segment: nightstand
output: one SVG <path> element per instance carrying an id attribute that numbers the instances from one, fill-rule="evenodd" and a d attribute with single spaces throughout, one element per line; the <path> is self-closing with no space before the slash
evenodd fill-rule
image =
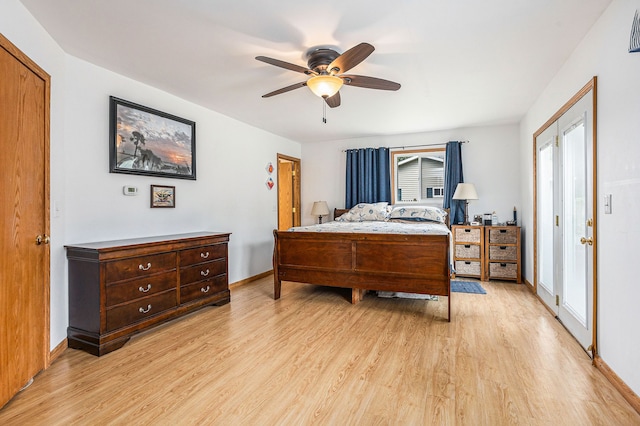
<path id="1" fill-rule="evenodd" d="M 489 226 L 485 228 L 485 273 L 488 280 L 494 279 L 505 280 L 514 280 L 518 283 L 521 283 L 521 228 L 518 226 Z"/>
<path id="2" fill-rule="evenodd" d="M 454 252 L 455 276 L 475 277 L 481 280 L 485 280 L 485 252 L 484 245 L 485 237 L 484 226 L 466 225 L 454 225 L 451 227 L 453 236 Z"/>

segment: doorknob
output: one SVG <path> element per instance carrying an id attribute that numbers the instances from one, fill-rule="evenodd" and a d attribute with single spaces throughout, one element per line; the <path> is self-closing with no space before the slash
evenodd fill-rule
<path id="1" fill-rule="evenodd" d="M 36 245 L 40 245 L 44 243 L 45 244 L 49 244 L 50 242 L 50 238 L 48 235 L 44 234 L 45 235 L 38 235 L 36 238 Z"/>
<path id="2" fill-rule="evenodd" d="M 591 237 L 589 238 L 582 237 L 580 240 L 581 244 L 587 244 L 591 246 L 592 244 L 593 246 L 593 241 Z"/>

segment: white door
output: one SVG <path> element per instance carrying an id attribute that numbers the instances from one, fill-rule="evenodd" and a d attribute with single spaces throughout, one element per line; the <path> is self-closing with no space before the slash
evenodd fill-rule
<path id="1" fill-rule="evenodd" d="M 594 248 L 593 244 L 595 239 L 593 203 L 594 199 L 593 177 L 594 173 L 593 152 L 593 91 L 589 91 L 580 98 L 551 125 L 536 137 L 536 158 L 537 292 L 541 299 L 556 313 L 558 318 L 586 350 L 590 350 L 593 343 Z"/>

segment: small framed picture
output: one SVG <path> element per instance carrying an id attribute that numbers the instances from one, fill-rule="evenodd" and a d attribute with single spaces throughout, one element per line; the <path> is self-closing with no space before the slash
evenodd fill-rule
<path id="1" fill-rule="evenodd" d="M 150 208 L 175 208 L 175 186 L 152 185 L 150 191 L 151 195 Z"/>

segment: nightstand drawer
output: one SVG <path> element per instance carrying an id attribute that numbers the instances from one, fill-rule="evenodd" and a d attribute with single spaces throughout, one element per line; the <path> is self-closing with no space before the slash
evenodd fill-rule
<path id="1" fill-rule="evenodd" d="M 476 275 L 481 276 L 481 262 L 477 261 L 459 261 L 455 261 L 456 275 Z"/>
<path id="2" fill-rule="evenodd" d="M 489 260 L 508 260 L 517 261 L 517 250 L 516 246 L 505 246 L 493 245 L 489 247 Z"/>
<path id="3" fill-rule="evenodd" d="M 499 228 L 495 229 L 489 228 L 489 243 L 491 244 L 495 243 L 498 244 L 516 244 L 518 240 L 517 237 L 517 233 L 519 230 L 519 228 L 514 227 L 512 228 Z"/>
<path id="4" fill-rule="evenodd" d="M 517 263 L 489 263 L 489 278 L 498 278 L 513 279 L 517 279 Z"/>
<path id="5" fill-rule="evenodd" d="M 464 242 L 481 243 L 481 228 L 455 228 L 454 241 L 457 242 Z"/>
<path id="6" fill-rule="evenodd" d="M 455 244 L 455 258 L 479 259 L 481 250 L 479 245 L 473 245 L 471 244 L 467 245 L 459 244 Z"/>

